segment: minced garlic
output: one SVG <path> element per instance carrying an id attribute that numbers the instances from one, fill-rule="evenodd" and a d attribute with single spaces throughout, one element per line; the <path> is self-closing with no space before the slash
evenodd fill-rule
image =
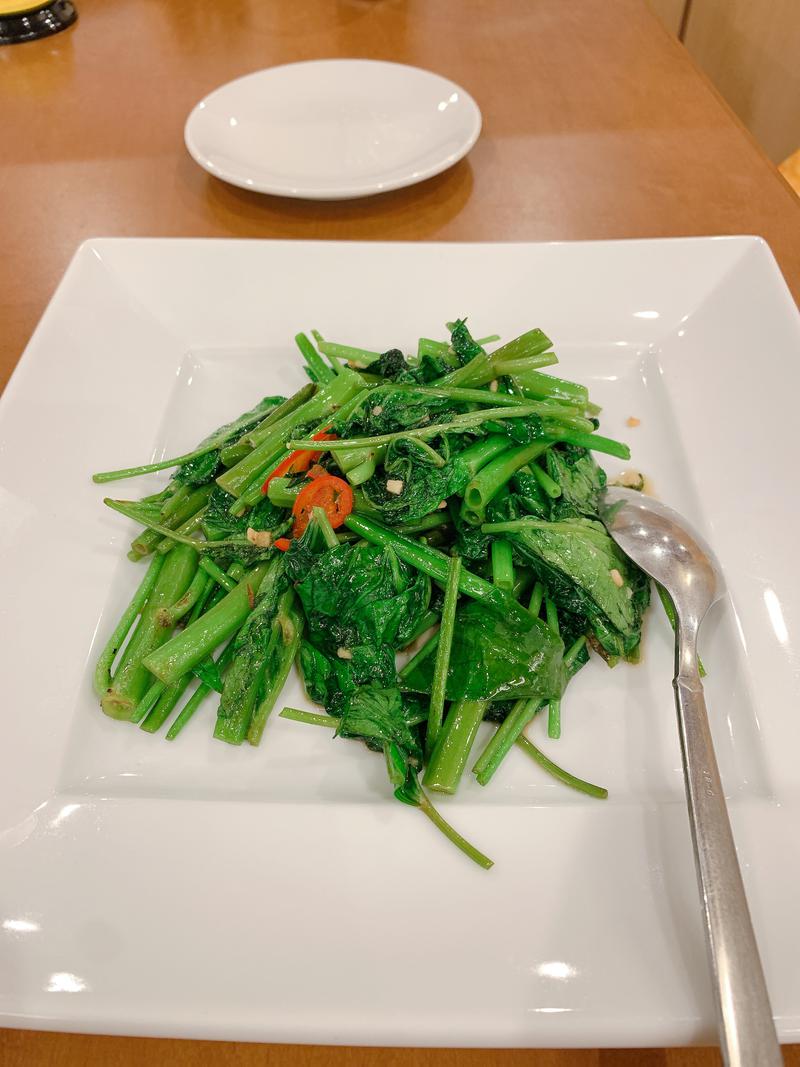
<path id="1" fill-rule="evenodd" d="M 269 548 L 272 544 L 272 535 L 270 531 L 257 531 L 249 526 L 246 531 L 247 540 L 254 545 L 261 548 Z"/>

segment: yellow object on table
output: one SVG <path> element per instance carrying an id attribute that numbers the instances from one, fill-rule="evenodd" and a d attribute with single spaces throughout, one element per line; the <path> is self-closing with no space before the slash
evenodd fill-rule
<path id="1" fill-rule="evenodd" d="M 10 45 L 28 43 L 43 38 L 50 37 L 70 27 L 77 19 L 77 12 L 71 0 L 39 0 L 35 3 L 28 0 L 0 0 L 0 45 Z"/>
<path id="2" fill-rule="evenodd" d="M 0 16 L 5 15 L 20 15 L 35 11 L 47 6 L 47 3 L 44 3 L 40 0 L 34 3 L 26 2 L 22 0 L 0 0 Z"/>

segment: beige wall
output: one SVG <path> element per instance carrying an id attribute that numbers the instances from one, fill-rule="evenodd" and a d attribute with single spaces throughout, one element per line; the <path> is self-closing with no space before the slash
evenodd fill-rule
<path id="1" fill-rule="evenodd" d="M 686 2 L 689 6 L 684 43 L 699 67 L 703 69 L 729 104 L 775 162 L 780 162 L 800 147 L 800 0 L 647 0 L 670 30 L 677 34 Z"/>
<path id="2" fill-rule="evenodd" d="M 778 162 L 800 147 L 800 0 L 692 0 L 685 43 L 690 53 L 709 76 L 730 105 L 760 142 L 772 159 Z"/>

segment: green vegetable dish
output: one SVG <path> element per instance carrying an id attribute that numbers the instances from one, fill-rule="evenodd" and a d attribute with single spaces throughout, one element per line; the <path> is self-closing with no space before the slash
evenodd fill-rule
<path id="1" fill-rule="evenodd" d="M 299 334 L 296 339 L 310 382 L 292 397 L 267 397 L 183 456 L 93 476 L 98 484 L 175 467 L 164 490 L 140 500 L 105 499 L 107 505 L 141 526 L 128 555 L 143 565 L 142 581 L 99 658 L 93 682 L 104 713 L 154 734 L 163 728 L 172 742 L 214 690 L 217 695 L 213 737 L 230 744 L 259 744 L 294 662 L 319 713 L 284 707 L 281 716 L 361 741 L 383 756 L 394 797 L 423 811 L 454 844 L 484 868 L 492 862 L 450 827 L 430 801 L 431 793 L 454 793 L 467 770 L 485 787 L 514 748 L 567 786 L 599 799 L 607 793 L 560 768 L 525 736 L 525 728 L 540 713 L 550 739 L 560 737 L 565 687 L 593 652 L 610 664 L 637 660 L 650 582 L 615 546 L 598 517 L 599 497 L 607 479 L 592 452 L 628 459 L 628 447 L 598 434 L 598 412 L 584 386 L 542 372 L 557 361 L 549 338 L 537 328 L 497 347 L 497 337 L 474 340 L 464 319 L 448 324 L 449 340 L 420 339 L 416 355 L 370 351 Z M 473 750 L 483 720 L 495 728 L 485 748 Z"/>

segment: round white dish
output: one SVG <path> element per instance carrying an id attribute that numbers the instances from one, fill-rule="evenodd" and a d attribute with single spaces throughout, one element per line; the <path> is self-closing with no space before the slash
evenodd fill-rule
<path id="1" fill-rule="evenodd" d="M 455 164 L 472 148 L 481 130 L 481 113 L 476 103 L 464 89 L 437 74 L 402 64 L 360 59 L 331 59 L 278 66 L 243 76 L 216 89 L 195 106 L 185 124 L 185 144 L 196 162 L 214 176 L 241 187 L 265 193 L 305 199 L 336 200 L 372 195 L 423 181 Z"/>

